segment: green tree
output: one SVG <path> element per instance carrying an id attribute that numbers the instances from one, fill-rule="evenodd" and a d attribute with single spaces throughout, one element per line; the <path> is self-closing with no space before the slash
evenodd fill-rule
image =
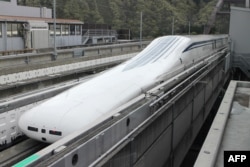
<path id="1" fill-rule="evenodd" d="M 96 23 L 100 24 L 104 23 L 104 20 L 100 14 L 99 11 L 96 0 L 87 0 L 87 1 L 89 8 L 89 9 L 88 13 L 86 17 L 86 22 L 91 23 Z"/>
<path id="2" fill-rule="evenodd" d="M 108 2 L 111 13 L 111 19 L 112 17 L 111 23 L 113 28 L 116 29 L 121 29 L 122 25 L 122 21 L 121 12 L 119 5 L 120 5 L 119 1 L 115 0 L 109 0 L 109 2 Z"/>
<path id="3" fill-rule="evenodd" d="M 107 24 L 111 25 L 115 29 L 130 29 L 133 34 L 134 38 L 139 38 L 140 32 L 140 12 L 143 12 L 143 38 L 154 38 L 158 36 L 167 35 L 172 33 L 172 28 L 173 18 L 174 18 L 175 30 L 174 28 L 176 34 L 187 34 L 189 22 L 191 22 L 191 32 L 198 33 L 202 33 L 204 25 L 206 24 L 217 1 L 218 0 L 66 0 L 68 1 L 57 0 L 57 17 L 59 18 L 78 19 L 86 23 Z M 23 5 L 40 7 L 45 6 L 49 8 L 53 8 L 53 0 L 18 0 L 18 4 Z M 222 21 L 217 21 L 218 26 Z M 220 28 L 220 30 L 224 30 L 226 28 Z"/>

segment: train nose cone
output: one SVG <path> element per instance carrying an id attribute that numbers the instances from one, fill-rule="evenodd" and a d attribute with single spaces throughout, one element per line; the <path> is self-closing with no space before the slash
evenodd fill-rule
<path id="1" fill-rule="evenodd" d="M 28 115 L 31 115 L 26 112 L 24 113 L 23 113 L 19 119 L 18 124 L 18 126 L 22 132 L 26 131 L 28 126 L 29 120 L 28 118 L 31 117 Z"/>
<path id="2" fill-rule="evenodd" d="M 62 137 L 63 132 L 53 128 L 47 128 L 43 125 L 48 125 L 51 121 L 52 120 L 46 121 L 50 118 L 46 117 L 42 117 L 41 115 L 37 114 L 37 110 L 29 110 L 22 114 L 20 118 L 19 117 L 18 125 L 19 129 L 27 136 L 30 138 L 43 142 L 48 143 L 52 143 L 62 138 L 63 136 Z"/>
<path id="3" fill-rule="evenodd" d="M 36 135 L 32 133 L 37 132 L 38 132 L 38 128 L 36 127 L 35 126 L 32 120 L 33 113 L 31 112 L 27 112 L 23 113 L 19 119 L 18 124 L 18 126 L 23 133 L 29 137 L 33 138 L 33 136 L 37 136 Z"/>

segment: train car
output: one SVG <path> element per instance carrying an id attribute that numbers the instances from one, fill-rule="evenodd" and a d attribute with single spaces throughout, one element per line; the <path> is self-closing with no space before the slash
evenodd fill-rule
<path id="1" fill-rule="evenodd" d="M 54 97 L 24 113 L 20 118 L 19 123 L 19 127 L 23 133 L 29 137 L 43 142 L 52 143 L 77 130 L 81 130 L 86 131 L 115 114 L 115 109 L 153 87 L 157 84 L 167 79 L 168 74 L 184 66 L 200 61 L 223 47 L 227 44 L 227 35 L 209 36 L 201 36 L 168 36 L 160 37 L 152 41 L 144 50 L 134 57 L 126 62 L 117 66 L 110 70 L 86 82 L 72 88 Z"/>

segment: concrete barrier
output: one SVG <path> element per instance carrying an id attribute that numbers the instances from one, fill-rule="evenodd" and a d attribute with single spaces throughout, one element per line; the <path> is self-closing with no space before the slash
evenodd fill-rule
<path id="1" fill-rule="evenodd" d="M 70 71 L 84 68 L 93 66 L 97 66 L 103 64 L 115 62 L 120 61 L 124 61 L 136 55 L 138 53 L 131 53 L 129 54 L 121 55 L 109 57 L 99 58 L 100 59 L 89 60 L 81 62 L 71 63 L 72 64 L 59 65 L 51 67 L 43 68 L 39 69 L 13 73 L 12 74 L 2 75 L 0 77 L 0 85 L 4 85 L 12 83 L 14 83 L 27 80 L 36 78 L 50 75 L 54 75 Z"/>

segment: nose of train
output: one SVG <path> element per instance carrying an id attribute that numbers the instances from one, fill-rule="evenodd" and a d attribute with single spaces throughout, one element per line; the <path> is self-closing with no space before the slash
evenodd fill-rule
<path id="1" fill-rule="evenodd" d="M 23 113 L 19 119 L 18 124 L 18 126 L 23 133 L 28 136 L 28 137 L 37 139 L 38 128 L 34 123 L 32 120 L 33 114 L 32 112 L 27 112 Z"/>
<path id="2" fill-rule="evenodd" d="M 26 111 L 26 112 L 22 114 L 19 120 L 18 125 L 18 126 L 23 133 L 30 138 L 40 141 L 48 143 L 52 143 L 58 140 L 62 137 L 62 132 L 55 130 L 46 128 L 46 127 L 42 125 L 46 124 L 46 122 L 44 123 L 43 121 L 43 123 L 39 121 L 35 118 L 34 112 L 30 111 Z M 43 120 L 42 118 L 41 120 Z"/>

